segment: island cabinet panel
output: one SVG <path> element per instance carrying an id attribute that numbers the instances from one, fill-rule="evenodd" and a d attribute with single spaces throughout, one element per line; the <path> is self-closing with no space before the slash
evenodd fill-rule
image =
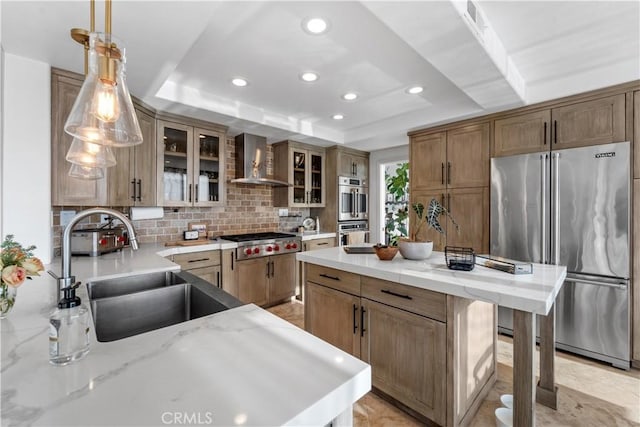
<path id="1" fill-rule="evenodd" d="M 364 324 L 365 331 L 361 344 L 361 359 L 372 365 L 372 380 L 373 386 L 438 424 L 445 425 L 446 417 L 445 405 L 446 401 L 446 324 L 437 321 L 363 298 Z"/>
<path id="2" fill-rule="evenodd" d="M 551 118 L 551 111 L 547 109 L 545 110 L 532 112 L 502 119 L 498 119 L 494 121 L 494 157 L 514 155 L 548 150 L 550 146 Z"/>
<path id="3" fill-rule="evenodd" d="M 331 268 L 312 264 L 308 264 L 306 267 L 306 280 L 338 290 L 360 296 L 360 277 L 359 275 Z"/>
<path id="4" fill-rule="evenodd" d="M 237 266 L 237 262 L 235 258 L 235 249 L 226 249 L 221 251 L 222 281 L 222 289 L 226 292 L 239 299 L 238 288 L 238 277 L 236 266 Z"/>
<path id="5" fill-rule="evenodd" d="M 360 297 L 310 282 L 306 282 L 305 295 L 305 330 L 348 353 L 360 357 L 360 337 L 359 324 Z"/>

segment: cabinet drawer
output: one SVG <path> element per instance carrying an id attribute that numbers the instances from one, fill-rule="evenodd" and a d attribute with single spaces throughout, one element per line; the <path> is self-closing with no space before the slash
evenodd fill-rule
<path id="1" fill-rule="evenodd" d="M 363 276 L 362 279 L 362 297 L 431 318 L 442 322 L 446 322 L 446 295 L 441 293 L 431 291 L 414 287 Z"/>
<path id="2" fill-rule="evenodd" d="M 181 266 L 183 270 L 187 270 L 204 267 L 208 267 L 216 265 L 220 265 L 221 260 L 220 257 L 220 251 L 216 250 L 211 251 L 205 251 L 173 255 L 173 261 Z"/>
<path id="3" fill-rule="evenodd" d="M 315 239 L 304 242 L 305 247 L 305 251 L 308 251 L 327 248 L 335 246 L 335 238 L 322 238 L 320 239 Z"/>
<path id="4" fill-rule="evenodd" d="M 306 264 L 306 280 L 358 296 L 360 295 L 360 276 L 356 274 L 317 265 L 313 264 Z"/>

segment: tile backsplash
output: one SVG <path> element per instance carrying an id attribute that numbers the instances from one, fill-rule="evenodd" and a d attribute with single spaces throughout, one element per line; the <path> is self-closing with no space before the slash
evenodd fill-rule
<path id="1" fill-rule="evenodd" d="M 143 243 L 181 240 L 189 222 L 206 223 L 208 230 L 217 235 L 272 231 L 294 231 L 309 214 L 309 209 L 288 209 L 288 217 L 278 217 L 279 208 L 273 206 L 272 197 L 273 188 L 268 186 L 226 183 L 226 201 L 224 207 L 196 207 L 164 208 L 164 215 L 163 219 L 133 221 L 138 237 L 138 241 Z M 59 255 L 62 234 L 65 228 L 60 225 L 60 211 L 72 209 L 78 212 L 86 208 L 79 206 L 73 207 L 52 207 L 53 219 L 53 240 L 54 254 Z M 235 154 L 233 138 L 227 139 L 227 164 L 226 171 L 228 180 L 235 176 Z M 77 228 L 93 228 L 101 226 L 99 215 L 82 221 Z M 272 175 L 272 153 L 270 145 L 267 155 L 267 174 Z M 130 208 L 124 207 L 111 207 L 128 214 Z"/>

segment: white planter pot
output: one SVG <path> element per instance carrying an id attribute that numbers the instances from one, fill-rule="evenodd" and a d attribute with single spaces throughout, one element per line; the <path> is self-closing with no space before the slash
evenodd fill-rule
<path id="1" fill-rule="evenodd" d="M 423 260 L 427 258 L 431 255 L 433 248 L 433 241 L 424 242 L 404 241 L 399 241 L 398 243 L 399 251 L 405 259 L 414 260 Z"/>

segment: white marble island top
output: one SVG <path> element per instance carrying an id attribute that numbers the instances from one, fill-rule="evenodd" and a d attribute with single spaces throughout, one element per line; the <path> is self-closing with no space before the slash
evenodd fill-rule
<path id="1" fill-rule="evenodd" d="M 92 328 L 90 353 L 83 359 L 63 367 L 48 364 L 48 316 L 55 300 L 55 281 L 46 274 L 19 287 L 15 308 L 1 323 L 1 341 L 2 425 L 41 425 L 52 426 L 204 424 L 226 426 L 323 425 L 347 409 L 371 388 L 371 371 L 368 365 L 262 309 L 254 305 L 246 305 L 201 318 L 113 342 L 99 343 Z M 73 257 L 72 272 L 81 281 L 156 271 L 176 270 L 180 267 L 155 254 L 167 255 L 177 249 L 143 244 L 141 250 L 134 252 L 129 249 L 95 258 Z M 49 267 L 59 272 L 60 267 L 57 262 Z M 80 295 L 87 302 L 83 284 Z"/>
<path id="2" fill-rule="evenodd" d="M 566 276 L 566 267 L 553 265 L 533 264 L 533 274 L 514 275 L 477 265 L 471 272 L 450 270 L 446 265 L 444 253 L 435 251 L 427 260 L 421 261 L 406 260 L 398 253 L 392 261 L 380 261 L 375 254 L 346 254 L 341 246 L 306 252 L 297 253 L 297 260 L 399 283 L 414 286 L 461 297 L 488 302 L 502 306 L 538 314 L 546 315 L 552 306 Z"/>

